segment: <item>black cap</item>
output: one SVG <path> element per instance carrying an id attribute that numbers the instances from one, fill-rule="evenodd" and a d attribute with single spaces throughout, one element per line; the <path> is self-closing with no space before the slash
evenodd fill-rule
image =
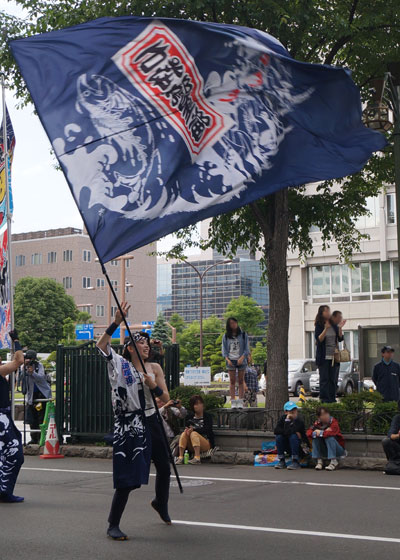
<path id="1" fill-rule="evenodd" d="M 31 349 L 26 352 L 25 357 L 27 359 L 36 360 L 37 356 L 37 352 Z"/>
<path id="2" fill-rule="evenodd" d="M 388 352 L 395 352 L 395 349 L 392 347 L 388 345 L 386 345 L 381 349 L 381 353 Z"/>

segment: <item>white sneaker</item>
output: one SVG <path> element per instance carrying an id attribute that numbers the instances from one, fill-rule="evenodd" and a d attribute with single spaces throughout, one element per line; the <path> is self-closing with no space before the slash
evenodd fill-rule
<path id="1" fill-rule="evenodd" d="M 315 470 L 322 470 L 323 468 L 323 461 L 322 459 L 318 459 L 317 464 L 315 467 Z"/>
<path id="2" fill-rule="evenodd" d="M 332 471 L 336 469 L 339 463 L 338 462 L 336 459 L 332 459 L 327 467 L 325 467 L 325 470 Z"/>
<path id="3" fill-rule="evenodd" d="M 231 409 L 238 408 L 238 402 L 235 398 L 234 400 L 231 400 Z"/>
<path id="4" fill-rule="evenodd" d="M 239 409 L 243 409 L 244 408 L 244 404 L 243 399 L 237 399 L 237 403 L 236 407 Z"/>

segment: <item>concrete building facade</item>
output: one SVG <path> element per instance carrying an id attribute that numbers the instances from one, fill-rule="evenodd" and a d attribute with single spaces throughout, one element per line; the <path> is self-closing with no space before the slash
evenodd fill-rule
<path id="1" fill-rule="evenodd" d="M 66 293 L 72 296 L 80 310 L 90 312 L 96 330 L 108 324 L 110 316 L 114 315 L 116 309 L 115 302 L 111 300 L 108 288 L 89 237 L 83 230 L 75 228 L 62 228 L 51 230 L 16 234 L 12 235 L 12 270 L 14 287 L 19 279 L 27 276 L 52 278 L 64 286 Z M 132 323 L 140 323 L 144 321 L 154 321 L 156 317 L 156 288 L 157 258 L 149 253 L 155 248 L 147 246 L 131 253 L 132 259 L 126 260 L 114 260 L 107 263 L 106 267 L 119 299 L 128 301 L 132 306 L 129 319 Z M 125 267 L 125 289 L 121 286 L 122 276 L 122 267 Z"/>
<path id="2" fill-rule="evenodd" d="M 380 348 L 386 343 L 398 345 L 398 333 L 394 327 L 399 324 L 397 290 L 399 285 L 395 198 L 394 190 L 390 188 L 378 196 L 368 200 L 370 215 L 362 218 L 357 224 L 358 230 L 369 235 L 369 239 L 362 241 L 360 251 L 354 254 L 351 267 L 339 261 L 337 244 L 333 243 L 325 252 L 322 247 L 321 233 L 317 231 L 312 232 L 314 255 L 308 258 L 306 262 L 301 263 L 297 254 L 288 254 L 288 271 L 290 306 L 289 355 L 291 359 L 311 357 L 315 356 L 314 329 L 314 321 L 319 305 L 328 303 L 332 310 L 339 309 L 347 320 L 345 327 L 345 338 L 354 358 L 358 358 L 359 342 L 359 327 L 367 328 L 372 326 L 365 341 L 364 350 L 367 376 L 372 363 L 378 361 Z"/>

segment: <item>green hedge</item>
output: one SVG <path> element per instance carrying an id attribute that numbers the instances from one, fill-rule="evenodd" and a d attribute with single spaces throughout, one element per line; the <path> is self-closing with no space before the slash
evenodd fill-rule
<path id="1" fill-rule="evenodd" d="M 205 394 L 200 388 L 193 386 L 180 386 L 170 391 L 170 395 L 172 399 L 179 399 L 182 403 L 185 408 L 189 409 L 189 404 L 190 398 L 194 395 L 201 395 L 204 400 L 206 410 L 210 410 L 223 407 L 224 403 L 224 398 L 218 395 L 211 393 Z"/>
<path id="2" fill-rule="evenodd" d="M 384 403 L 381 395 L 377 392 L 362 391 L 364 392 L 343 396 L 340 402 L 332 403 L 322 403 L 317 400 L 309 400 L 299 409 L 304 419 L 306 426 L 311 425 L 316 417 L 316 409 L 322 405 L 327 408 L 330 412 L 338 421 L 341 427 L 342 433 L 348 433 L 357 432 L 362 430 L 372 434 L 382 435 L 388 432 L 392 418 L 398 411 L 398 406 L 396 402 Z"/>

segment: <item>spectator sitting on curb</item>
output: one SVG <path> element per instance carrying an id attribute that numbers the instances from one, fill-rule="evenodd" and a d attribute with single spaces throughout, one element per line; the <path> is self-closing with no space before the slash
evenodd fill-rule
<path id="1" fill-rule="evenodd" d="M 187 413 L 186 408 L 182 406 L 181 401 L 177 400 L 171 400 L 165 403 L 157 397 L 156 400 L 163 423 L 166 434 L 170 442 L 180 433 L 180 429 L 178 419 L 182 419 L 186 417 Z"/>
<path id="2" fill-rule="evenodd" d="M 335 470 L 338 465 L 338 458 L 346 456 L 345 445 L 344 439 L 338 422 L 330 413 L 326 407 L 322 406 L 316 409 L 317 419 L 313 425 L 307 432 L 307 436 L 312 440 L 312 457 L 317 460 L 316 470 L 323 470 L 323 459 L 326 458 L 331 461 L 324 469 L 331 471 Z"/>
<path id="3" fill-rule="evenodd" d="M 284 404 L 284 410 L 285 414 L 280 418 L 275 428 L 274 433 L 276 436 L 276 442 L 278 453 L 279 462 L 275 468 L 280 469 L 286 468 L 285 453 L 286 452 L 292 455 L 292 465 L 286 467 L 290 470 L 295 470 L 301 468 L 299 461 L 301 450 L 301 445 L 302 441 L 308 443 L 306 437 L 304 421 L 298 417 L 298 409 L 296 403 L 289 401 Z"/>
<path id="4" fill-rule="evenodd" d="M 194 457 L 190 460 L 190 464 L 201 464 L 201 454 L 211 450 L 214 446 L 213 420 L 211 415 L 204 410 L 204 401 L 201 395 L 195 395 L 190 398 L 190 404 L 191 412 L 188 413 L 186 420 L 186 426 L 185 431 L 181 434 L 179 442 L 179 456 L 175 464 L 182 464 L 185 450 L 187 449 L 191 452 L 194 452 Z"/>
<path id="5" fill-rule="evenodd" d="M 400 413 L 394 416 L 391 424 L 388 435 L 387 437 L 383 439 L 382 444 L 388 461 L 400 462 Z"/>

